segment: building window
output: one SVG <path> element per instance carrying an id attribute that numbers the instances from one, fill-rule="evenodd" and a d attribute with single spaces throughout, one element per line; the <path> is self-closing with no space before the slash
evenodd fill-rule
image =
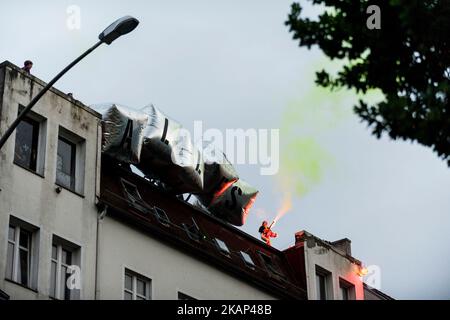
<path id="1" fill-rule="evenodd" d="M 342 300 L 355 300 L 355 286 L 349 282 L 341 278 L 339 279 L 339 283 L 341 295 Z"/>
<path id="2" fill-rule="evenodd" d="M 178 292 L 178 300 L 198 300 L 194 298 L 193 297 L 181 292 Z"/>
<path id="3" fill-rule="evenodd" d="M 14 159 L 14 163 L 26 169 L 42 175 L 44 170 L 45 139 L 44 128 L 45 118 L 31 111 L 19 124 L 16 131 Z M 19 107 L 20 112 L 23 107 Z"/>
<path id="4" fill-rule="evenodd" d="M 68 245 L 66 241 L 54 236 L 53 240 L 51 258 L 50 294 L 51 297 L 62 300 L 71 300 L 79 297 L 79 289 L 75 285 L 81 281 L 81 279 L 74 279 L 74 282 L 75 288 L 70 288 L 67 282 L 73 271 L 76 272 L 75 278 L 79 274 L 74 267 L 77 263 L 80 248 L 77 246 L 72 244 Z"/>
<path id="5" fill-rule="evenodd" d="M 249 254 L 245 252 L 242 252 L 241 250 L 240 255 L 241 253 L 242 258 L 247 266 L 251 267 L 255 267 L 254 261 L 253 260 Z"/>
<path id="6" fill-rule="evenodd" d="M 153 209 L 155 216 L 160 223 L 166 226 L 170 226 L 170 221 L 165 211 L 162 209 L 158 207 L 154 207 Z"/>
<path id="7" fill-rule="evenodd" d="M 340 287 L 341 291 L 342 300 L 350 300 L 349 293 L 349 291 L 347 287 L 342 287 L 342 286 Z"/>
<path id="8" fill-rule="evenodd" d="M 16 134 L 15 155 L 14 159 L 15 163 L 23 167 L 36 172 L 37 166 L 38 138 L 39 136 L 39 124 L 37 121 L 27 118 L 26 118 L 20 122 L 16 130 Z"/>
<path id="9" fill-rule="evenodd" d="M 219 239 L 215 238 L 215 243 L 220 252 L 226 255 L 230 255 L 230 251 L 228 247 L 225 242 Z"/>
<path id="10" fill-rule="evenodd" d="M 317 299 L 320 300 L 327 300 L 326 280 L 326 276 L 322 274 L 316 274 L 316 281 Z"/>
<path id="11" fill-rule="evenodd" d="M 85 144 L 83 139 L 68 131 L 61 127 L 60 126 L 58 139 L 56 171 L 56 183 L 61 186 L 77 193 L 82 194 L 84 185 L 84 158 Z"/>
<path id="12" fill-rule="evenodd" d="M 192 217 L 192 224 L 190 225 L 188 225 L 184 223 L 182 224 L 188 235 L 191 240 L 198 241 L 203 238 L 199 228 L 196 223 L 194 219 Z"/>
<path id="13" fill-rule="evenodd" d="M 143 200 L 140 194 L 136 185 L 129 182 L 123 179 L 121 179 L 121 181 L 125 195 L 129 202 L 128 203 L 130 206 L 139 211 L 146 213 L 148 213 L 147 205 L 146 204 Z"/>
<path id="14" fill-rule="evenodd" d="M 35 259 L 35 249 L 33 245 L 33 236 L 36 231 L 24 224 L 17 223 L 18 219 L 11 218 L 8 230 L 7 258 L 6 273 L 6 278 L 27 287 L 34 288 L 35 286 L 35 279 L 33 279 L 34 265 L 37 259 Z"/>
<path id="15" fill-rule="evenodd" d="M 259 252 L 260 255 L 267 269 L 271 272 L 279 276 L 284 277 L 283 272 L 282 274 L 281 270 L 277 264 L 273 261 L 272 257 L 271 257 L 267 255 L 262 252 Z"/>
<path id="16" fill-rule="evenodd" d="M 317 266 L 316 267 L 316 296 L 317 300 L 330 300 L 332 299 L 331 294 L 331 287 L 330 289 L 331 281 L 331 273 L 330 273 L 324 269 Z"/>
<path id="17" fill-rule="evenodd" d="M 124 190 L 129 200 L 135 202 L 142 201 L 141 195 L 140 194 L 137 188 L 137 186 L 123 179 L 121 179 L 121 182 L 124 188 Z"/>
<path id="18" fill-rule="evenodd" d="M 131 271 L 127 269 L 125 270 L 124 289 L 124 294 L 123 296 L 124 300 L 151 300 L 151 280 L 143 276 Z"/>
<path id="19" fill-rule="evenodd" d="M 62 137 L 59 137 L 58 140 L 57 163 L 57 174 L 56 179 L 57 183 L 71 190 L 75 190 L 75 179 L 76 157 L 76 145 L 73 143 Z"/>

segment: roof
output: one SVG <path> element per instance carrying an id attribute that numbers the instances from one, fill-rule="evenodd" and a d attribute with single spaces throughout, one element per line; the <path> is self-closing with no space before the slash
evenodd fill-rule
<path id="1" fill-rule="evenodd" d="M 336 246 L 336 244 L 342 241 L 351 241 L 346 238 L 336 241 L 332 242 L 318 238 L 309 232 L 302 230 L 304 231 L 297 232 L 295 236 L 296 240 L 296 246 L 303 246 L 306 241 L 308 245 L 308 240 L 313 241 L 321 246 L 325 247 L 333 251 L 337 254 L 345 258 L 351 262 L 361 266 L 362 262 L 349 254 L 347 252 Z"/>
<path id="2" fill-rule="evenodd" d="M 10 296 L 9 298 L 9 295 L 4 292 L 5 291 L 0 290 L 0 300 L 9 300 Z"/>
<path id="3" fill-rule="evenodd" d="M 395 299 L 379 290 L 370 286 L 365 283 L 363 283 L 363 287 L 365 291 L 369 291 L 376 296 L 380 298 L 380 300 L 395 300 Z"/>
<path id="4" fill-rule="evenodd" d="M 224 271 L 274 295 L 281 298 L 306 299 L 306 288 L 302 282 L 297 281 L 294 270 L 289 263 L 284 253 L 270 246 L 227 223 L 157 187 L 149 181 L 132 172 L 111 159 L 103 155 L 102 164 L 100 205 L 107 205 L 107 214 L 135 228 L 142 230 L 150 236 L 165 242 L 177 249 Z M 128 183 L 137 187 L 139 201 L 135 201 L 127 195 L 124 185 Z M 164 210 L 170 222 L 160 218 L 155 214 L 154 207 Z M 253 265 L 246 263 L 241 252 L 248 254 L 251 258 Z M 225 243 L 228 253 L 220 249 L 220 244 L 214 239 L 219 239 Z M 199 228 L 198 238 L 193 230 L 195 232 L 195 224 Z"/>
<path id="5" fill-rule="evenodd" d="M 52 86 L 49 90 L 50 91 L 84 110 L 101 119 L 102 118 L 101 114 L 92 109 L 84 104 L 78 100 L 59 90 Z M 22 76 L 26 77 L 44 87 L 48 84 L 35 76 L 27 73 L 21 70 L 21 68 L 7 60 L 0 63 L 0 69 L 7 67 L 17 72 L 20 72 Z"/>

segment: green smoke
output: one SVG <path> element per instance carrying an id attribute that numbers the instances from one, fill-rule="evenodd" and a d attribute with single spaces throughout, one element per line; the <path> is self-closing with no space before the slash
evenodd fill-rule
<path id="1" fill-rule="evenodd" d="M 305 81 L 311 82 L 311 89 L 305 94 L 289 102 L 284 111 L 280 130 L 281 142 L 280 150 L 281 154 L 281 161 L 280 172 L 277 178 L 283 189 L 291 191 L 300 196 L 306 194 L 316 185 L 321 182 L 326 171 L 334 167 L 334 158 L 321 140 L 331 130 L 353 115 L 352 108 L 361 97 L 367 100 L 380 99 L 380 94 L 375 92 L 362 96 L 348 90 L 331 91 L 314 84 L 314 71 L 305 73 Z M 319 65 L 313 66 L 311 70 L 318 70 L 327 65 L 327 69 L 336 69 L 339 65 L 323 62 Z"/>

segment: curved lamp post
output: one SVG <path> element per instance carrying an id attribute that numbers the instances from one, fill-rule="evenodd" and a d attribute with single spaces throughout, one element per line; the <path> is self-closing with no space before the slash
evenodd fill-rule
<path id="1" fill-rule="evenodd" d="M 30 102 L 14 121 L 1 138 L 0 141 L 0 149 L 1 149 L 9 137 L 19 124 L 23 120 L 27 114 L 43 95 L 69 70 L 80 61 L 103 43 L 110 44 L 119 37 L 133 31 L 140 22 L 135 18 L 130 16 L 124 16 L 114 22 L 103 31 L 99 36 L 99 41 L 93 46 L 77 58 L 52 79 Z"/>

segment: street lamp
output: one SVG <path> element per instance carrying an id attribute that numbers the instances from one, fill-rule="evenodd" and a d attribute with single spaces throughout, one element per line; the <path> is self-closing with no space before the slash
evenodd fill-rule
<path id="1" fill-rule="evenodd" d="M 93 46 L 77 58 L 52 79 L 30 102 L 27 106 L 19 115 L 1 138 L 0 141 L 0 150 L 3 146 L 9 137 L 23 119 L 32 108 L 47 91 L 69 70 L 80 61 L 103 43 L 110 44 L 119 37 L 128 33 L 135 29 L 140 22 L 135 18 L 130 16 L 124 16 L 114 22 L 103 31 L 98 37 L 100 41 L 99 41 Z"/>

